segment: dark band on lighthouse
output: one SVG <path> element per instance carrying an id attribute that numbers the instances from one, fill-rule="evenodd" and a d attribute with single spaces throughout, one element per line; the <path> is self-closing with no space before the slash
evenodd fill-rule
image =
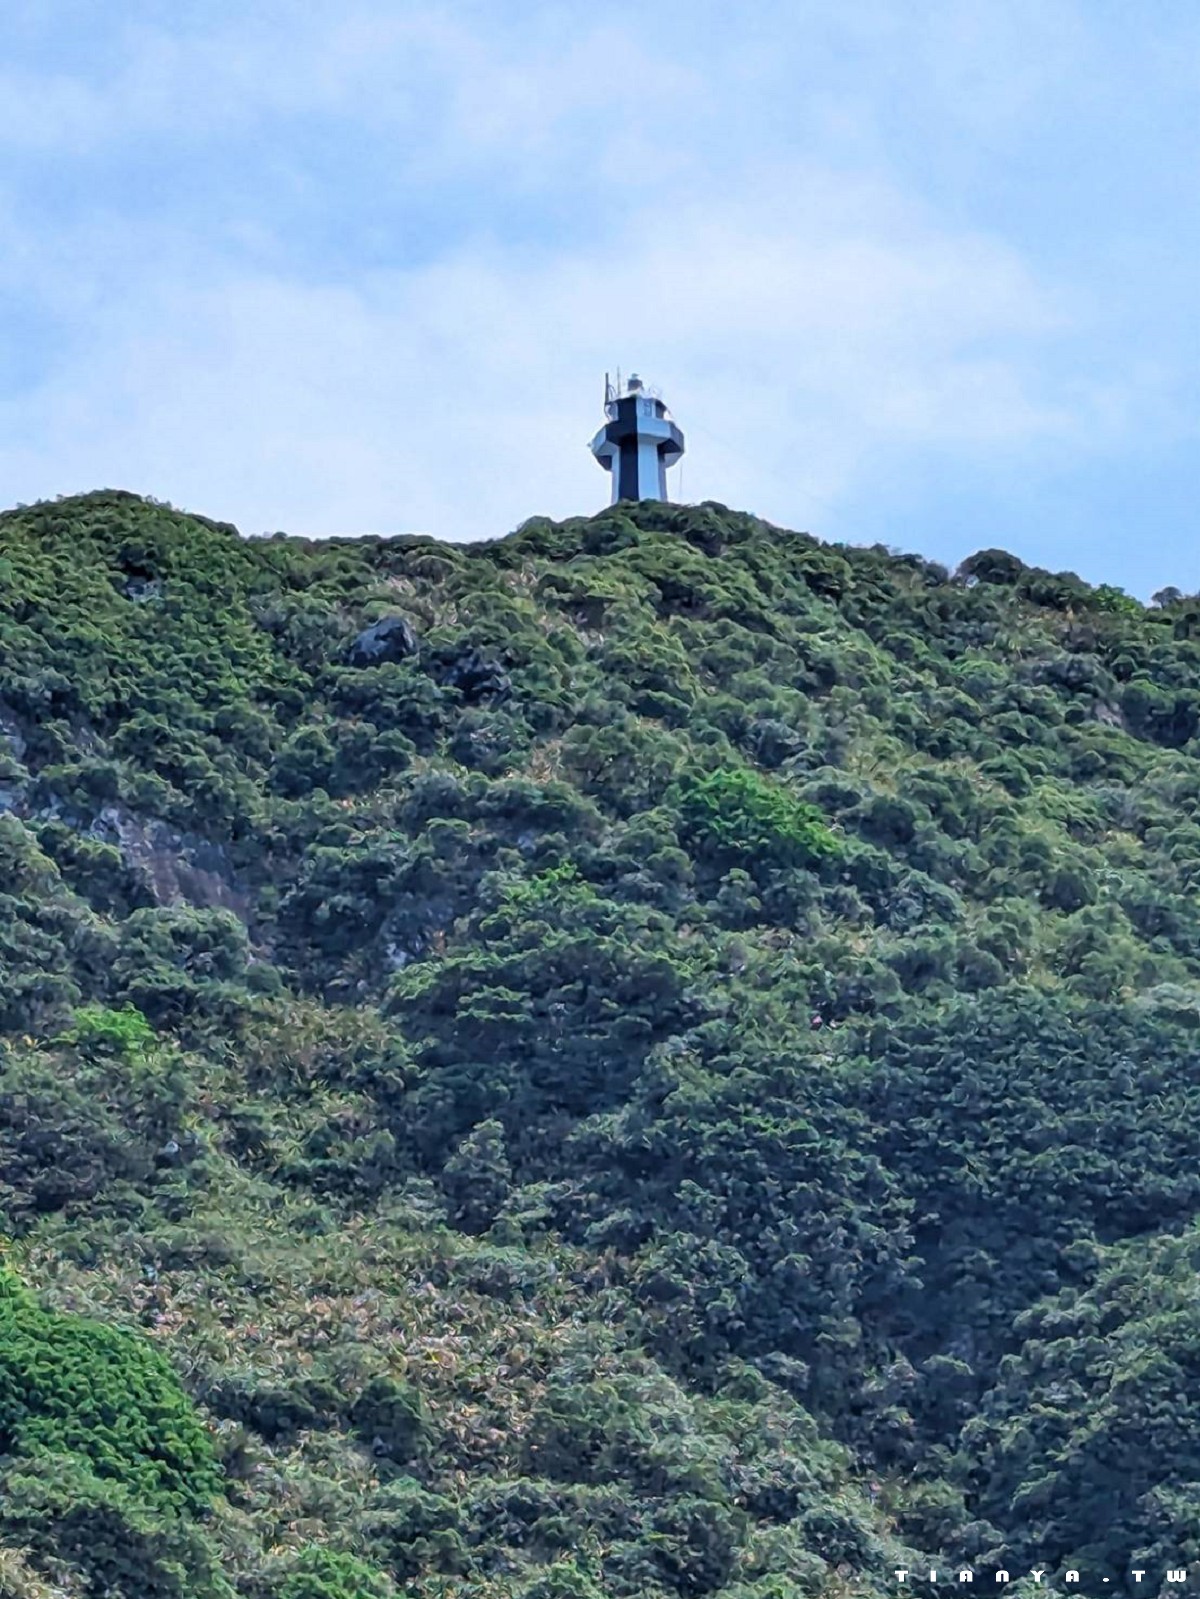
<path id="1" fill-rule="evenodd" d="M 605 413 L 609 420 L 594 436 L 590 447 L 598 462 L 613 475 L 612 503 L 624 499 L 666 499 L 666 468 L 676 463 L 684 452 L 684 437 L 659 395 L 645 390 L 638 376 L 631 376 L 623 391 L 605 380 Z"/>

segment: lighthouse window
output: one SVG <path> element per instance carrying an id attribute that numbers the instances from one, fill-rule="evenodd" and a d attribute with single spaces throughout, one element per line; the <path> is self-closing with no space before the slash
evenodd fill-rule
<path id="1" fill-rule="evenodd" d="M 643 414 L 647 415 L 651 415 L 653 411 L 653 402 L 647 399 L 643 399 L 640 403 L 640 407 Z"/>

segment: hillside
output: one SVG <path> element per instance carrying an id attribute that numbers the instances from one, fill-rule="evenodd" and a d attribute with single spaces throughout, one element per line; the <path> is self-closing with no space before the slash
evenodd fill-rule
<path id="1" fill-rule="evenodd" d="M 895 1593 L 894 1567 L 965 1561 L 1119 1577 L 1200 1561 L 1200 602 L 1169 590 L 1152 607 L 988 550 L 956 572 L 882 549 L 837 548 L 717 506 L 628 505 L 487 542 L 261 539 L 126 493 L 103 492 L 0 515 L 0 1550 L 0 1597 L 419 1599 L 783 1599 Z"/>

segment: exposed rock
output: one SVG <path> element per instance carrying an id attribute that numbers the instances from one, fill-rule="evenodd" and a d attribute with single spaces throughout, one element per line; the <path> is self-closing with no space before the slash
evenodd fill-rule
<path id="1" fill-rule="evenodd" d="M 0 743 L 7 744 L 9 752 L 18 761 L 23 760 L 27 746 L 16 717 L 7 706 L 0 704 Z"/>
<path id="2" fill-rule="evenodd" d="M 349 657 L 351 665 L 368 666 L 406 659 L 418 653 L 419 642 L 413 627 L 404 616 L 393 614 L 383 618 L 357 635 L 350 646 Z"/>
<path id="3" fill-rule="evenodd" d="M 402 970 L 414 957 L 409 951 L 395 941 L 388 941 L 385 948 L 385 956 L 390 969 L 394 971 Z"/>
<path id="4" fill-rule="evenodd" d="M 458 689 L 468 702 L 486 697 L 503 698 L 511 692 L 511 681 L 498 661 L 490 660 L 477 648 L 472 648 L 453 659 L 443 670 L 440 680 L 444 686 Z"/>
<path id="5" fill-rule="evenodd" d="M 156 902 L 164 905 L 184 903 L 207 909 L 228 909 L 245 921 L 249 911 L 249 896 L 237 886 L 225 849 L 208 841 L 184 836 L 157 820 L 145 820 L 120 806 L 106 806 L 89 832 L 95 837 L 117 845 L 126 864 L 139 868 L 145 874 Z"/>
<path id="6" fill-rule="evenodd" d="M 139 576 L 131 576 L 123 586 L 122 593 L 133 602 L 141 603 L 161 597 L 162 591 L 161 579 Z"/>
<path id="7" fill-rule="evenodd" d="M 106 754 L 106 745 L 88 721 L 81 719 L 72 722 L 72 732 L 79 751 L 91 756 L 102 757 Z"/>

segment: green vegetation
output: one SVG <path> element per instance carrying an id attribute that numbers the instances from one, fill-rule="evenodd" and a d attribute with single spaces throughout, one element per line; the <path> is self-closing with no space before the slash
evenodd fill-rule
<path id="1" fill-rule="evenodd" d="M 815 807 L 803 803 L 784 787 L 744 767 L 723 766 L 702 776 L 686 775 L 671 796 L 685 839 L 719 855 L 725 851 L 738 860 L 811 866 L 839 852 L 836 840 Z"/>
<path id="2" fill-rule="evenodd" d="M 1165 589 L 1153 605 L 985 550 L 954 572 L 886 550 L 831 547 L 718 506 L 627 505 L 470 547 L 427 540 L 241 540 L 232 528 L 109 491 L 0 515 L 0 1230 L 0 1595 L 132 1599 L 841 1599 L 894 1592 L 893 1567 L 967 1561 L 1110 1574 L 1196 1562 L 1200 1267 L 1200 597 Z"/>
<path id="3" fill-rule="evenodd" d="M 210 1503 L 219 1485 L 209 1440 L 161 1353 L 143 1340 L 115 1328 L 42 1310 L 9 1271 L 0 1275 L 0 1437 L 5 1455 L 65 1454 L 86 1457 L 93 1472 L 125 1484 L 147 1503 L 163 1509 L 195 1512 Z"/>
<path id="4" fill-rule="evenodd" d="M 0 1451 L 8 1462 L 0 1524 L 26 1535 L 47 1555 L 71 1561 L 92 1584 L 126 1592 L 219 1592 L 202 1549 L 198 1559 L 180 1522 L 209 1512 L 222 1481 L 210 1439 L 164 1355 L 141 1335 L 42 1308 L 9 1269 L 0 1267 Z"/>
<path id="5" fill-rule="evenodd" d="M 395 1591 L 384 1575 L 374 1570 L 352 1555 L 340 1554 L 319 1547 L 304 1551 L 280 1590 L 281 1599 L 387 1599 Z"/>

